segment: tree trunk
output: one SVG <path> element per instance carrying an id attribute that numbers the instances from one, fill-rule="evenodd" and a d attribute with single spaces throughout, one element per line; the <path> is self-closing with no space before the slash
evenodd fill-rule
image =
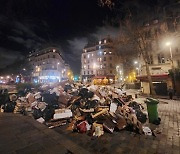
<path id="1" fill-rule="evenodd" d="M 155 89 L 154 91 L 154 86 L 153 85 L 151 76 L 149 68 L 149 64 L 146 62 L 145 61 L 146 71 L 149 83 L 150 89 L 150 94 L 153 96 L 157 95 L 156 94 Z"/>

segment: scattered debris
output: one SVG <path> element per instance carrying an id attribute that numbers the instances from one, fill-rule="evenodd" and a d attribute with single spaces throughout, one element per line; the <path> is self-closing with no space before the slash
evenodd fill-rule
<path id="1" fill-rule="evenodd" d="M 68 124 L 67 130 L 74 131 L 81 133 L 87 133 L 95 137 L 100 137 L 106 132 L 112 133 L 115 131 L 120 131 L 126 129 L 142 134 L 144 132 L 145 135 L 152 135 L 151 131 L 148 127 L 144 127 L 141 125 L 147 121 L 147 115 L 143 111 L 144 109 L 140 103 L 134 102 L 131 95 L 126 95 L 126 93 L 120 89 L 115 87 L 107 86 L 88 85 L 84 85 L 79 83 L 65 83 L 63 84 L 57 84 L 53 87 L 47 85 L 43 85 L 39 91 L 31 91 L 26 93 L 25 96 L 20 96 L 18 97 L 14 94 L 10 96 L 10 99 L 8 99 L 6 91 L 1 92 L 0 98 L 1 100 L 1 111 L 8 112 L 21 113 L 25 115 L 28 113 L 32 113 L 32 115 L 37 121 L 46 125 L 50 128 L 53 128 Z"/>

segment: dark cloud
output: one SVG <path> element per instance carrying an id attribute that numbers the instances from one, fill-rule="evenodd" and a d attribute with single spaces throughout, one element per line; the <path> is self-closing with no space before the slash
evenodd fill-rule
<path id="1" fill-rule="evenodd" d="M 4 48 L 0 47 L 0 68 L 3 68 L 7 66 L 8 65 L 12 64 L 17 60 L 22 60 L 24 57 L 20 52 L 16 51 L 8 50 Z"/>

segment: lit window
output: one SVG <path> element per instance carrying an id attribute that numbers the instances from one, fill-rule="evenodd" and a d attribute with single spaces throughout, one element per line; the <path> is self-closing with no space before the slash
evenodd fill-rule
<path id="1" fill-rule="evenodd" d="M 90 57 L 89 53 L 88 55 L 88 59 Z"/>
<path id="2" fill-rule="evenodd" d="M 101 46 L 99 46 L 99 49 L 101 49 Z"/>
<path id="3" fill-rule="evenodd" d="M 104 43 L 106 43 L 106 40 L 104 40 Z"/>
<path id="4" fill-rule="evenodd" d="M 99 41 L 99 44 L 101 44 L 101 41 Z"/>
<path id="5" fill-rule="evenodd" d="M 100 63 L 102 60 L 102 58 L 100 58 Z"/>
<path id="6" fill-rule="evenodd" d="M 87 52 L 86 48 L 84 51 L 85 52 Z"/>
<path id="7" fill-rule="evenodd" d="M 55 48 L 54 50 L 53 48 L 53 52 L 56 52 Z"/>
<path id="8" fill-rule="evenodd" d="M 104 51 L 104 55 L 106 55 L 106 51 Z"/>
<path id="9" fill-rule="evenodd" d="M 102 65 L 100 65 L 101 70 L 102 69 Z"/>
<path id="10" fill-rule="evenodd" d="M 110 50 L 109 54 L 113 53 L 111 52 Z"/>
<path id="11" fill-rule="evenodd" d="M 84 63 L 86 63 L 86 60 L 84 60 Z"/>
<path id="12" fill-rule="evenodd" d="M 84 68 L 86 68 L 86 65 L 84 65 Z"/>
<path id="13" fill-rule="evenodd" d="M 92 55 L 93 57 L 93 54 Z"/>

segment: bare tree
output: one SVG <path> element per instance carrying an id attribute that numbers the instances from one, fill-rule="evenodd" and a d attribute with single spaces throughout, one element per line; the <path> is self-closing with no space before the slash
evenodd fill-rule
<path id="1" fill-rule="evenodd" d="M 149 39 L 146 38 L 145 32 L 142 19 L 147 19 L 151 20 L 152 18 L 152 16 L 143 14 L 143 12 L 139 15 L 136 11 L 136 15 L 132 10 L 132 13 L 130 8 L 120 8 L 125 10 L 124 14 L 125 14 L 123 19 L 120 19 L 120 32 L 119 36 L 116 41 L 115 45 L 118 46 L 127 46 L 128 50 L 132 52 L 128 55 L 132 55 L 132 53 L 133 53 L 140 54 L 142 57 L 145 63 L 146 71 L 147 76 L 150 88 L 150 93 L 152 96 L 156 95 L 152 81 L 152 80 L 149 68 L 149 59 L 150 55 L 148 47 L 149 47 Z M 100 0 L 100 4 L 102 4 L 102 6 L 108 6 L 112 10 L 115 5 L 115 1 L 111 0 Z M 121 55 L 123 55 L 123 52 L 121 52 Z M 128 52 L 125 53 L 128 54 Z"/>

